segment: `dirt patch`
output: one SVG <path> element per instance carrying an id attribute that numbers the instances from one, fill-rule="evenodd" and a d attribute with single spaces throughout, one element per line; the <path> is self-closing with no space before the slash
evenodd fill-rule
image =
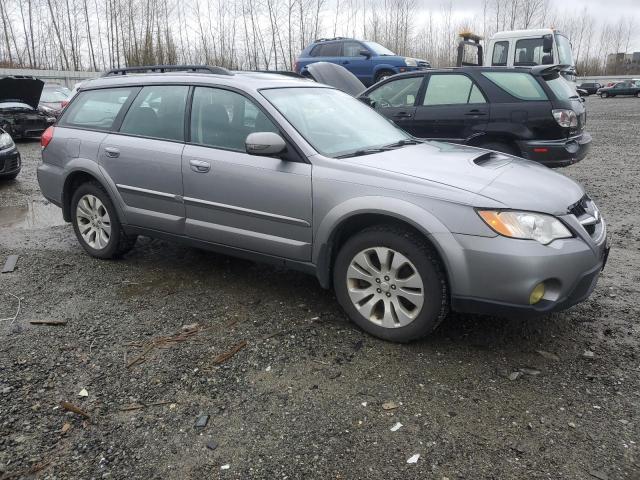
<path id="1" fill-rule="evenodd" d="M 192 478 L 541 479 L 640 479 L 640 327 L 640 136 L 640 102 L 636 99 L 591 99 L 587 100 L 593 148 L 586 160 L 561 171 L 584 184 L 608 221 L 614 245 L 608 265 L 592 298 L 570 310 L 537 320 L 506 320 L 488 317 L 452 315 L 431 338 L 408 345 L 394 345 L 369 337 L 348 322 L 331 295 L 306 275 L 144 238 L 123 261 L 97 261 L 84 254 L 69 226 L 55 223 L 6 224 L 7 209 L 35 205 L 50 210 L 40 199 L 35 174 L 40 149 L 36 143 L 19 143 L 26 169 L 17 179 L 0 187 L 0 260 L 13 253 L 21 255 L 15 272 L 0 276 L 0 318 L 13 316 L 18 302 L 6 292 L 20 296 L 23 308 L 15 322 L 0 322 L 0 478 L 27 477 L 37 470 L 40 478 Z M 154 339 L 170 337 L 197 323 L 198 335 L 155 350 L 142 361 L 126 367 Z M 88 414 L 91 420 L 59 407 L 66 400 Z M 66 320 L 66 326 L 31 325 L 30 320 Z M 200 415 L 210 415 L 206 427 L 194 426 Z M 417 463 L 406 462 L 419 453 Z M 77 396 L 85 388 L 89 396 Z"/>

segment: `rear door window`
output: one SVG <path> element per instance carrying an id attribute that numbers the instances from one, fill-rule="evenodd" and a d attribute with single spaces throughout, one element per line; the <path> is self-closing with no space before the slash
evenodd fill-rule
<path id="1" fill-rule="evenodd" d="M 341 52 L 341 46 L 340 42 L 334 42 L 332 43 L 326 43 L 320 44 L 312 49 L 311 56 L 316 57 L 335 57 L 340 56 Z"/>
<path id="2" fill-rule="evenodd" d="M 486 99 L 482 93 L 471 79 L 465 75 L 457 74 L 433 74 L 429 80 L 424 98 L 423 105 L 427 106 L 460 104 L 475 103 L 486 103 Z"/>
<path id="3" fill-rule="evenodd" d="M 61 126 L 65 126 L 99 130 L 111 130 L 115 120 L 132 93 L 136 89 L 132 88 L 115 88 L 111 89 L 105 89 L 85 91 L 79 93 L 77 97 L 65 111 L 64 115 L 59 122 Z"/>
<path id="4" fill-rule="evenodd" d="M 514 65 L 538 65 L 542 63 L 543 49 L 543 37 L 537 38 L 523 39 L 516 41 L 514 60 Z"/>
<path id="5" fill-rule="evenodd" d="M 126 114 L 119 132 L 133 135 L 179 141 L 184 141 L 184 117 L 189 86 L 181 86 L 155 85 L 142 88 Z"/>
<path id="6" fill-rule="evenodd" d="M 492 59 L 492 66 L 507 66 L 508 57 L 509 41 L 499 41 L 494 44 Z"/>
<path id="7" fill-rule="evenodd" d="M 547 95 L 537 81 L 531 74 L 522 72 L 482 72 L 483 75 L 503 90 L 515 97 L 521 100 L 533 101 L 548 100 Z"/>

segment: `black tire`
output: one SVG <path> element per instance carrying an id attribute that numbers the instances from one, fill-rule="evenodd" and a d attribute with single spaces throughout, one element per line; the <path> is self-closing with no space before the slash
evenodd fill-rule
<path id="1" fill-rule="evenodd" d="M 374 78 L 374 83 L 377 83 L 382 80 L 395 74 L 395 72 L 387 70 L 382 70 L 378 72 L 377 72 Z"/>
<path id="2" fill-rule="evenodd" d="M 124 231 L 118 217 L 117 212 L 108 194 L 102 186 L 95 182 L 88 182 L 80 185 L 73 194 L 71 201 L 70 209 L 73 227 L 77 238 L 79 242 L 88 254 L 94 257 L 102 259 L 108 259 L 117 258 L 123 255 L 133 248 L 138 236 L 127 235 Z M 83 196 L 90 194 L 97 197 L 103 205 L 109 216 L 111 227 L 111 233 L 107 245 L 101 249 L 92 248 L 85 240 L 80 232 L 76 212 L 78 204 Z"/>
<path id="3" fill-rule="evenodd" d="M 640 98 L 640 91 L 636 92 L 635 96 L 639 98 Z"/>
<path id="4" fill-rule="evenodd" d="M 485 149 L 492 150 L 515 156 L 520 156 L 519 152 L 518 152 L 514 146 L 510 144 L 505 142 L 495 141 L 490 141 L 482 143 L 478 146 Z"/>
<path id="5" fill-rule="evenodd" d="M 601 98 L 608 98 L 609 96 L 610 95 L 606 92 L 602 92 L 604 93 L 601 93 Z"/>
<path id="6" fill-rule="evenodd" d="M 0 176 L 0 180 L 6 180 L 11 181 L 16 179 L 20 172 L 21 171 L 16 172 L 11 174 Z"/>
<path id="7" fill-rule="evenodd" d="M 333 284 L 338 301 L 352 321 L 369 334 L 385 340 L 404 343 L 424 337 L 436 329 L 449 313 L 449 296 L 445 273 L 438 256 L 433 249 L 420 235 L 400 226 L 378 225 L 367 228 L 347 240 L 340 250 L 335 260 L 333 272 Z M 359 312 L 349 296 L 347 280 L 347 272 L 354 257 L 364 250 L 375 247 L 387 247 L 405 256 L 415 267 L 423 283 L 424 303 L 414 319 L 406 325 L 392 328 L 387 328 L 374 323 Z"/>

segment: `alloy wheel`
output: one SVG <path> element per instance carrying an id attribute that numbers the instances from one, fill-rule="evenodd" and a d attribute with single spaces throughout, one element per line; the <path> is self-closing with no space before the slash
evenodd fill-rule
<path id="1" fill-rule="evenodd" d="M 377 325 L 386 328 L 393 328 L 404 327 L 416 319 L 422 309 L 424 302 L 424 287 L 423 280 L 415 266 L 406 256 L 392 249 L 385 247 L 372 247 L 361 251 L 355 255 L 349 265 L 346 276 L 348 294 L 354 306 L 362 316 Z"/>
<path id="2" fill-rule="evenodd" d="M 85 242 L 92 248 L 96 250 L 102 250 L 108 246 L 111 236 L 111 223 L 108 211 L 98 197 L 90 194 L 86 194 L 80 198 L 76 210 L 76 220 L 79 232 Z"/>

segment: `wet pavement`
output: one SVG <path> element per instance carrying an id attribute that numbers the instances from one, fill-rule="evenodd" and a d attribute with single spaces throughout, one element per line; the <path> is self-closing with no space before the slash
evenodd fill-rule
<path id="1" fill-rule="evenodd" d="M 409 345 L 396 345 L 369 337 L 347 321 L 330 292 L 322 290 L 311 276 L 142 237 L 133 251 L 117 262 L 89 258 L 77 243 L 73 231 L 40 196 L 34 172 L 40 158 L 38 143 L 20 143 L 25 169 L 15 182 L 0 183 L 0 262 L 10 254 L 21 255 L 14 273 L 0 275 L 0 378 L 0 478 L 87 479 L 91 478 L 378 479 L 640 479 L 640 402 L 640 137 L 640 100 L 588 98 L 589 128 L 595 139 L 591 154 L 582 162 L 560 171 L 584 184 L 608 222 L 614 246 L 596 291 L 587 301 L 567 311 L 536 320 L 453 315 L 430 337 Z M 89 418 L 62 409 L 63 400 L 81 409 Z M 66 322 L 59 326 L 33 325 L 32 320 Z M 205 427 L 194 426 L 201 415 L 210 415 Z M 20 314 L 12 321 L 18 302 L 10 293 L 21 298 Z"/>

